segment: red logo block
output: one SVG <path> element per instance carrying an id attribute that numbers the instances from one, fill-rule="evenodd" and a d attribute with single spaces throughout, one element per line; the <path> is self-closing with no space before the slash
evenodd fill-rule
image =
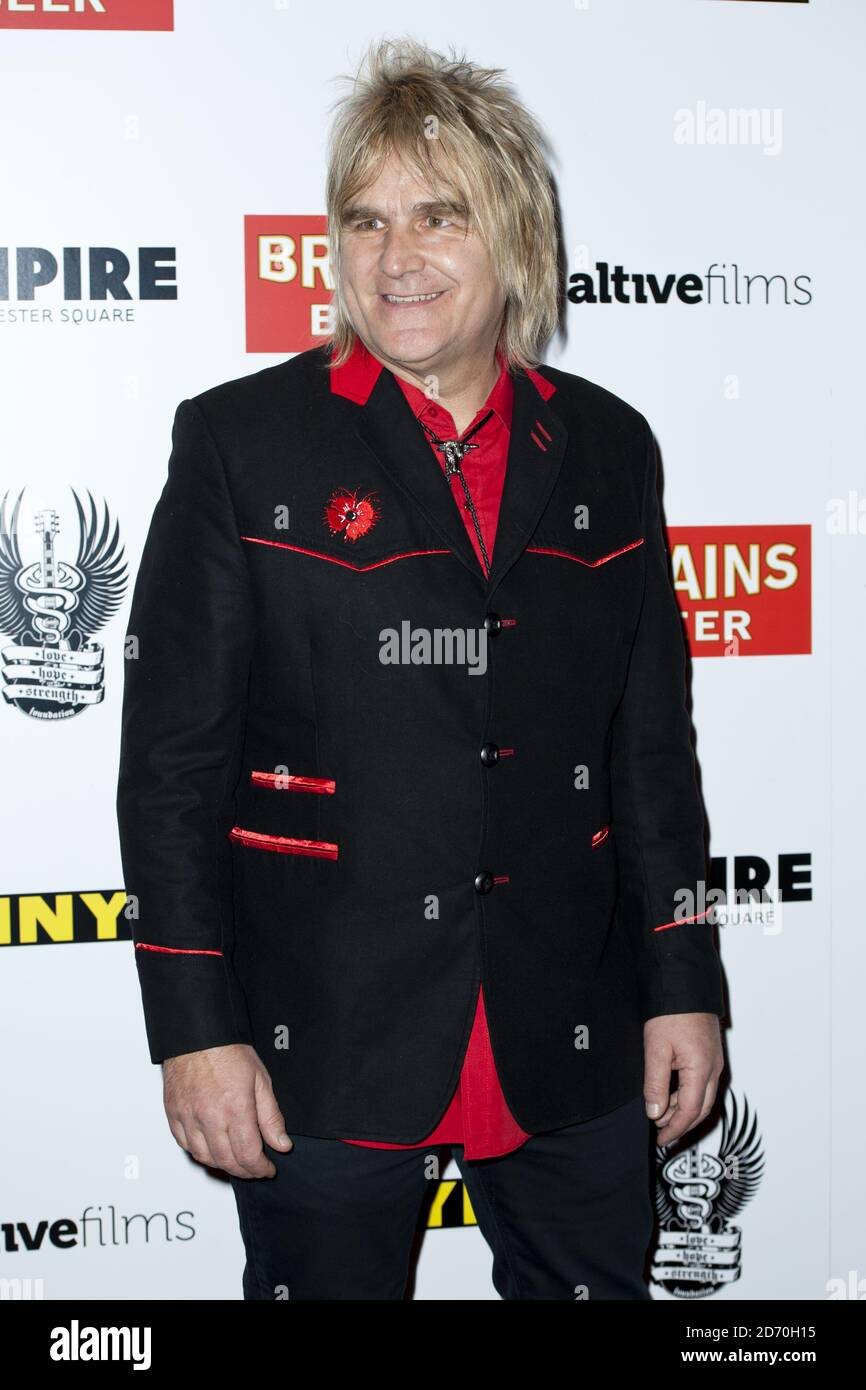
<path id="1" fill-rule="evenodd" d="M 811 528 L 807 525 L 672 526 L 666 531 L 671 571 L 692 657 L 803 654 L 811 653 Z"/>
<path id="2" fill-rule="evenodd" d="M 6 4 L 0 3 L 0 29 L 93 30 L 128 31 L 173 31 L 173 0 L 104 0 L 99 4 L 75 0 L 18 0 L 19 8 L 12 9 L 7 0 Z"/>
<path id="3" fill-rule="evenodd" d="M 333 285 L 330 266 L 326 216 L 322 215 L 294 216 L 281 214 L 273 217 L 248 215 L 245 220 L 246 346 L 247 352 L 298 353 L 317 345 L 330 335 L 331 296 Z"/>

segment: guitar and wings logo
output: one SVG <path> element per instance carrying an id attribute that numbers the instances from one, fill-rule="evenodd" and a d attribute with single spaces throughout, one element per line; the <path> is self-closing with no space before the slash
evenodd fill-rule
<path id="1" fill-rule="evenodd" d="M 731 1224 L 758 1190 L 763 1176 L 764 1154 L 756 1118 L 745 1101 L 741 1116 L 733 1093 L 727 1093 L 718 1154 L 699 1149 L 696 1143 L 669 1157 L 664 1148 L 657 1148 L 656 1208 L 660 1229 L 651 1269 L 651 1279 L 675 1297 L 685 1299 L 706 1297 L 740 1278 L 742 1254 L 740 1226 Z"/>
<path id="2" fill-rule="evenodd" d="M 92 639 L 120 607 L 126 589 L 127 573 L 117 522 L 113 527 L 105 503 L 101 519 L 90 491 L 87 508 L 72 489 L 78 520 L 78 546 L 74 561 L 57 554 L 56 538 L 62 530 L 57 510 L 43 507 L 34 513 L 34 529 L 41 542 L 38 558 L 27 564 L 22 561 L 19 528 L 23 489 L 7 515 L 8 492 L 0 505 L 0 632 L 12 638 L 11 644 L 1 648 L 3 697 L 6 703 L 37 719 L 52 720 L 69 718 L 104 699 L 104 647 Z"/>

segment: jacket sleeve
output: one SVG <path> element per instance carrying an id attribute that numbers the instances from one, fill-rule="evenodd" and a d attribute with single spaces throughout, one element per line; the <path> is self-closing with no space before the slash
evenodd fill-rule
<path id="1" fill-rule="evenodd" d="M 646 467 L 643 492 L 645 587 L 623 695 L 613 722 L 611 752 L 611 821 L 620 874 L 619 908 L 635 955 L 643 1020 L 665 1014 L 707 1011 L 724 1017 L 721 968 L 707 909 L 708 878 L 703 833 L 704 820 L 691 742 L 691 724 L 686 702 L 686 651 L 681 616 L 670 578 L 657 494 L 657 452 L 646 420 Z"/>
<path id="2" fill-rule="evenodd" d="M 156 1062 L 175 1055 L 230 1043 L 252 1041 L 244 1000 L 231 966 L 233 930 L 231 846 L 227 838 L 244 728 L 254 615 L 250 583 L 223 465 L 198 403 L 185 399 L 175 413 L 167 478 L 152 517 L 133 594 L 126 642 L 117 807 L 121 855 L 151 1059 Z"/>

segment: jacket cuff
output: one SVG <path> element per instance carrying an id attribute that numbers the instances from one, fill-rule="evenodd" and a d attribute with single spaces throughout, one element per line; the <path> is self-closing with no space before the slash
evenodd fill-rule
<path id="1" fill-rule="evenodd" d="M 234 1043 L 253 1043 L 253 1037 L 245 1005 L 222 953 L 150 947 L 144 943 L 136 943 L 135 953 L 145 1017 L 146 1030 L 151 1059 L 155 1063 L 181 1054 Z"/>
<path id="2" fill-rule="evenodd" d="M 653 953 L 650 961 L 646 962 L 640 978 L 641 1021 L 660 1015 L 696 1012 L 708 1012 L 724 1018 L 726 1011 L 720 958 L 713 941 L 713 926 L 702 918 L 698 921 L 681 923 L 653 934 Z"/>

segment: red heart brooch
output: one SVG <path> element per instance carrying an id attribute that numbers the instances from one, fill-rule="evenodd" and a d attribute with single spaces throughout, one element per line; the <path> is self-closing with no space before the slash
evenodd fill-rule
<path id="1" fill-rule="evenodd" d="M 345 540 L 354 541 L 368 533 L 380 516 L 380 505 L 375 493 L 368 493 L 362 496 L 357 489 L 352 493 L 345 489 L 335 489 L 325 507 L 324 521 L 333 535 L 342 533 Z"/>

